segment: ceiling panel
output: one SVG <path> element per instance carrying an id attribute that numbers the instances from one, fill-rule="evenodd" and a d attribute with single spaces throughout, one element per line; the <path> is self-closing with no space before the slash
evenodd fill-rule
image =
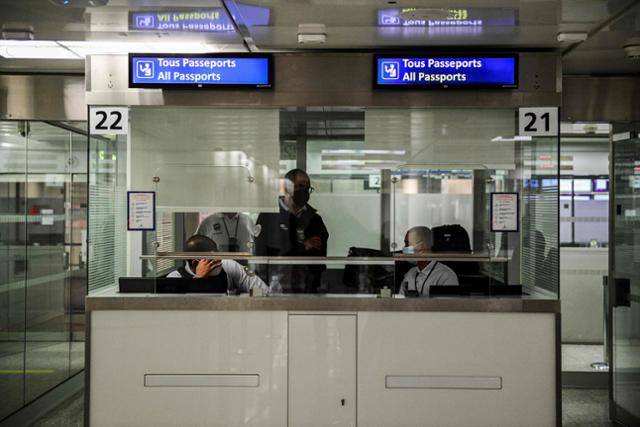
<path id="1" fill-rule="evenodd" d="M 609 25 L 605 27 L 563 57 L 563 71 L 567 74 L 640 74 L 640 58 L 632 59 L 627 56 L 623 48 L 631 38 L 637 37 L 640 46 L 640 2 L 635 2 L 636 6 Z"/>
<path id="2" fill-rule="evenodd" d="M 163 48 L 174 51 L 194 45 L 197 51 L 245 51 L 251 48 L 262 51 L 344 49 L 458 48 L 550 49 L 561 52 L 570 47 L 569 42 L 557 42 L 558 32 L 577 32 L 590 33 L 590 38 L 565 57 L 565 72 L 573 74 L 626 74 L 639 72 L 639 62 L 627 60 L 622 50 L 623 43 L 633 36 L 640 36 L 639 0 L 461 0 L 454 2 L 442 0 L 349 0 L 250 0 L 245 2 L 234 0 L 181 1 L 177 0 L 0 0 L 0 23 L 3 30 L 32 29 L 36 40 L 74 41 L 116 43 L 116 49 L 140 50 L 143 45 L 155 46 L 143 48 L 156 51 Z M 298 44 L 298 25 L 311 23 L 326 25 L 326 43 L 317 45 Z M 598 28 L 631 4 L 638 6 L 610 25 L 597 32 Z M 209 19 L 180 14 L 212 13 Z M 7 69 L 7 60 L 0 59 L 0 68 Z M 233 19 L 226 13 L 226 9 L 233 11 Z M 89 3 L 106 5 L 91 7 Z"/>

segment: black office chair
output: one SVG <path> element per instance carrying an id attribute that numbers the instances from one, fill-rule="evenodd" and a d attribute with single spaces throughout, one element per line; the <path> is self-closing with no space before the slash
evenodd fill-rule
<path id="1" fill-rule="evenodd" d="M 437 226 L 432 229 L 433 245 L 432 250 L 435 252 L 447 253 L 448 252 L 469 254 L 472 252 L 469 235 L 465 229 L 459 224 Z M 472 284 L 486 281 L 488 278 L 480 273 L 480 267 L 478 262 L 474 261 L 461 261 L 457 262 L 442 262 L 455 272 L 461 285 L 466 284 Z"/>

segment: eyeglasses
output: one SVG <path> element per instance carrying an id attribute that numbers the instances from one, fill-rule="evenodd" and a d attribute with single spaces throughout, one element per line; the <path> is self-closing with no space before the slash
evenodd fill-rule
<path id="1" fill-rule="evenodd" d="M 315 188 L 313 187 L 299 186 L 295 186 L 294 189 L 294 191 L 305 190 L 309 192 L 310 194 L 314 192 L 315 190 Z"/>

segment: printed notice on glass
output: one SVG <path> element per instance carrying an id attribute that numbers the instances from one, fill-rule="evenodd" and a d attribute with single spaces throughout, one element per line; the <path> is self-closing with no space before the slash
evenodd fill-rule
<path id="1" fill-rule="evenodd" d="M 491 193 L 491 232 L 517 232 L 519 229 L 519 193 Z"/>
<path id="2" fill-rule="evenodd" d="M 150 191 L 142 192 L 131 191 L 127 193 L 128 209 L 127 218 L 129 231 L 151 231 L 155 230 L 155 192 Z"/>

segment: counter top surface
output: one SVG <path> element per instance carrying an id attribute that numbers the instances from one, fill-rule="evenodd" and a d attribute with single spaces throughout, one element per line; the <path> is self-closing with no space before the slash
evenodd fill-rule
<path id="1" fill-rule="evenodd" d="M 241 311 L 338 311 L 345 312 L 368 311 L 388 311 L 411 312 L 420 311 L 443 312 L 505 312 L 560 313 L 560 301 L 555 299 L 500 297 L 378 298 L 374 295 L 333 294 L 325 295 L 295 294 L 279 296 L 259 297 L 200 294 L 122 294 L 115 293 L 87 296 L 86 301 L 86 311 L 111 310 L 218 310 Z"/>

